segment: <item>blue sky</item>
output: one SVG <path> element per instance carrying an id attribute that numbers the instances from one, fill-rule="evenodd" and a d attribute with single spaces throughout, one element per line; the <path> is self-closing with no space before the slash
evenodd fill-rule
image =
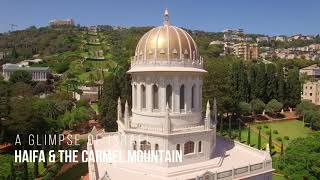
<path id="1" fill-rule="evenodd" d="M 171 23 L 177 26 L 194 29 L 217 32 L 227 28 L 244 28 L 246 32 L 254 33 L 269 34 L 269 35 L 282 34 L 290 35 L 298 33 L 309 34 L 320 34 L 320 0 L 1 0 L 0 5 L 0 32 L 11 30 L 9 24 L 17 24 L 19 30 L 33 25 L 40 26 L 46 26 L 50 19 L 62 18 L 62 19 L 71 17 L 78 23 L 82 25 L 95 25 L 100 24 L 126 26 L 144 26 L 151 25 L 155 26 L 162 24 L 162 16 L 164 8 L 168 7 L 170 14 L 170 19 Z"/>

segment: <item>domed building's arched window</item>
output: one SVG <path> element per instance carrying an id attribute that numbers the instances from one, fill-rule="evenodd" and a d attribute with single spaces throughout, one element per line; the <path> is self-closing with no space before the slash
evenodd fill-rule
<path id="1" fill-rule="evenodd" d="M 180 151 L 180 144 L 177 144 L 176 146 L 176 150 Z"/>
<path id="2" fill-rule="evenodd" d="M 180 109 L 184 109 L 185 103 L 185 86 L 183 85 L 181 85 L 180 90 Z"/>
<path id="3" fill-rule="evenodd" d="M 137 145 L 135 140 L 133 143 L 133 150 L 137 150 Z"/>
<path id="4" fill-rule="evenodd" d="M 141 141 L 140 144 L 140 150 L 144 151 L 151 150 L 151 146 L 150 142 L 149 142 L 145 140 L 143 141 Z"/>
<path id="5" fill-rule="evenodd" d="M 195 85 L 193 85 L 191 91 L 191 108 L 195 108 Z"/>
<path id="6" fill-rule="evenodd" d="M 146 87 L 143 85 L 141 85 L 141 102 L 142 108 L 146 108 Z"/>
<path id="7" fill-rule="evenodd" d="M 198 152 L 202 152 L 202 142 L 200 140 L 198 143 Z"/>
<path id="8" fill-rule="evenodd" d="M 152 98 L 153 102 L 153 109 L 159 109 L 159 99 L 158 86 L 157 85 L 153 85 L 152 87 L 153 95 L 152 93 L 153 96 L 153 100 Z"/>
<path id="9" fill-rule="evenodd" d="M 193 141 L 189 141 L 185 143 L 184 146 L 184 154 L 186 155 L 187 154 L 194 153 L 194 142 Z"/>
<path id="10" fill-rule="evenodd" d="M 167 85 L 166 90 L 166 102 L 171 110 L 172 107 L 172 86 L 171 85 Z"/>
<path id="11" fill-rule="evenodd" d="M 159 145 L 157 144 L 155 144 L 155 150 L 158 151 L 159 149 Z"/>

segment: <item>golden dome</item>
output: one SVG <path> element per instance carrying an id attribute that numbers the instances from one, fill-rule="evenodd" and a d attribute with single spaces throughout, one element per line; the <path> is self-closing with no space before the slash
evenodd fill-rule
<path id="1" fill-rule="evenodd" d="M 152 29 L 145 34 L 143 36 L 139 41 L 136 48 L 135 55 L 135 59 L 139 61 L 140 60 L 169 60 L 167 61 L 174 60 L 194 60 L 198 59 L 198 53 L 196 43 L 188 33 L 182 29 L 175 26 L 170 25 L 168 17 L 169 15 L 167 9 L 164 14 L 164 22 L 163 26 L 156 27 Z"/>

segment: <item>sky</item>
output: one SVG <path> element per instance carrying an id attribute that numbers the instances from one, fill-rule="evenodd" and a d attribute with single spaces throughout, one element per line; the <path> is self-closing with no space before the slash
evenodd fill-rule
<path id="1" fill-rule="evenodd" d="M 73 18 L 77 24 L 84 25 L 104 25 L 123 26 L 127 27 L 134 26 L 157 26 L 162 24 L 162 17 L 164 9 L 168 8 L 170 15 L 170 23 L 176 26 L 197 30 L 202 30 L 212 32 L 219 32 L 229 28 L 242 28 L 248 33 L 253 33 L 273 35 L 291 35 L 300 33 L 308 35 L 316 34 L 320 34 L 320 0 L 0 0 L 0 32 L 5 32 L 11 30 L 10 24 L 15 24 L 19 26 L 14 29 L 23 29 L 34 25 L 38 27 L 47 25 L 49 20 L 54 19 L 60 19 Z"/>

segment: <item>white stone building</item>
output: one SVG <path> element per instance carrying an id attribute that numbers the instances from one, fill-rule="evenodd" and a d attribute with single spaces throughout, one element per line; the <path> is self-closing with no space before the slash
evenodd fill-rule
<path id="1" fill-rule="evenodd" d="M 208 102 L 205 117 L 202 116 L 202 75 L 207 72 L 203 69 L 203 60 L 197 49 L 197 45 L 189 34 L 183 30 L 170 24 L 168 11 L 166 10 L 164 15 L 164 24 L 149 31 L 141 38 L 136 48 L 135 55 L 131 61 L 131 67 L 128 72 L 132 77 L 132 114 L 126 101 L 123 114 L 120 99 L 118 103 L 118 132 L 102 134 L 94 140 L 88 142 L 88 151 L 94 153 L 94 157 L 98 158 L 100 150 L 121 150 L 122 161 L 109 163 L 103 162 L 88 162 L 90 180 L 103 179 L 120 180 L 124 179 L 137 180 L 195 180 L 203 179 L 207 180 L 222 179 L 272 179 L 272 159 L 267 151 L 261 151 L 243 144 L 216 136 L 216 104 L 214 100 L 212 113 Z M 131 150 L 141 150 L 172 151 L 176 150 L 181 151 L 183 157 L 181 162 L 165 162 L 149 163 L 145 162 L 135 163 L 129 163 L 128 154 L 126 153 Z M 115 137 L 116 141 L 111 140 Z"/>
<path id="2" fill-rule="evenodd" d="M 49 67 L 33 67 L 25 66 L 21 64 L 12 64 L 8 63 L 3 65 L 2 66 L 3 71 L 2 73 L 4 80 L 8 81 L 13 73 L 18 70 L 21 70 L 29 72 L 32 76 L 32 80 L 35 81 L 46 81 L 47 79 L 48 74 L 50 71 L 49 72 Z M 26 63 L 28 62 L 23 62 Z"/>

